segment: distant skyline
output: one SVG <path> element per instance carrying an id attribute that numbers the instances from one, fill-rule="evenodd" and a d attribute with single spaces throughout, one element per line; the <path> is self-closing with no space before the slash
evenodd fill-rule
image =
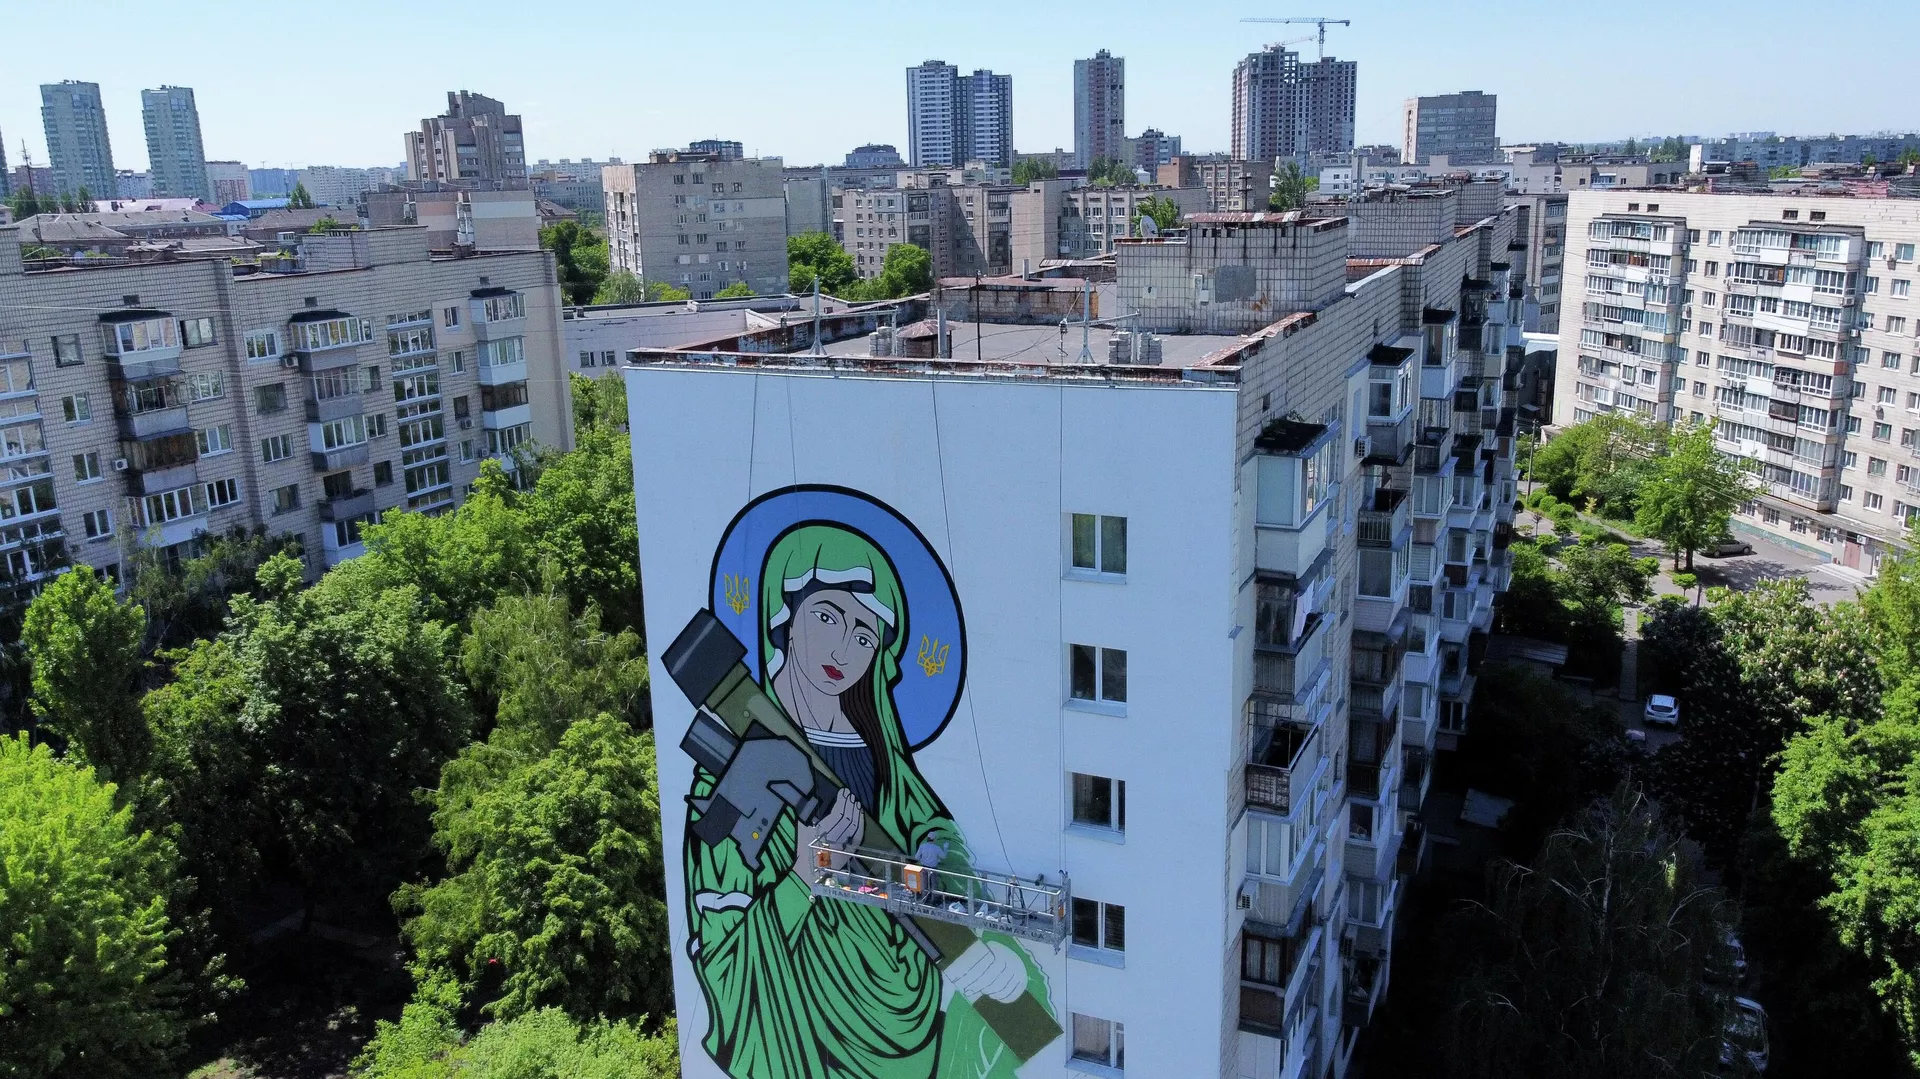
<path id="1" fill-rule="evenodd" d="M 1181 137 L 1190 152 L 1227 149 L 1231 74 L 1237 60 L 1273 41 L 1312 35 L 1313 26 L 1240 24 L 1240 16 L 1291 13 L 1228 0 L 1198 0 L 1177 6 L 1116 3 L 1098 9 L 980 0 L 963 20 L 873 19 L 849 51 L 843 21 L 820 18 L 811 6 L 746 0 L 726 7 L 722 27 L 711 9 L 683 4 L 652 10 L 597 2 L 567 6 L 563 22 L 529 20 L 526 7 L 489 0 L 397 4 L 344 0 L 315 13 L 315 33 L 289 32 L 283 45 L 248 50 L 269 29 L 295 31 L 285 16 L 217 0 L 194 7 L 196 18 L 153 18 L 150 4 L 99 3 L 81 26 L 55 6 L 31 5 L 8 19 L 14 48 L 0 83 L 0 124 L 10 165 L 20 165 L 23 139 L 36 165 L 48 164 L 37 86 L 70 78 L 100 83 L 118 167 L 146 169 L 139 91 L 171 83 L 195 89 L 208 157 L 257 167 L 390 166 L 403 160 L 402 133 L 444 108 L 446 91 L 470 88 L 525 116 L 527 161 L 640 156 L 710 136 L 741 141 L 749 154 L 780 155 L 790 164 L 834 164 L 865 142 L 907 147 L 904 69 L 931 58 L 1012 75 L 1016 150 L 1030 152 L 1073 147 L 1072 63 L 1102 48 L 1127 59 L 1129 136 L 1150 126 Z M 1328 27 L 1328 55 L 1358 61 L 1357 143 L 1399 145 L 1402 100 L 1472 88 L 1500 95 L 1500 140 L 1585 142 L 1676 134 L 1716 137 L 1749 129 L 1806 135 L 1920 130 L 1913 97 L 1857 79 L 1781 78 L 1831 53 L 1835 64 L 1863 72 L 1897 63 L 1898 44 L 1920 37 L 1920 6 L 1838 0 L 1814 8 L 1772 0 L 1553 6 L 1505 0 L 1466 4 L 1364 0 L 1324 10 L 1355 25 Z M 364 28 L 362 34 L 334 38 L 321 28 Z M 84 34 L 87 49 L 53 47 Z M 1288 47 L 1314 56 L 1311 39 Z"/>

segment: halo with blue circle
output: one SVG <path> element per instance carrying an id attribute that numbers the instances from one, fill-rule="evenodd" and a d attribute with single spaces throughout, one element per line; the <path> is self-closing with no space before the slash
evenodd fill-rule
<path id="1" fill-rule="evenodd" d="M 865 537 L 887 558 L 905 594 L 908 625 L 904 626 L 899 679 L 892 692 L 906 746 L 916 750 L 936 739 L 957 709 L 965 677 L 966 655 L 964 621 L 950 573 L 920 531 L 896 511 L 864 493 L 835 486 L 807 485 L 773 490 L 753 500 L 733 518 L 716 549 L 710 581 L 710 609 L 747 648 L 745 662 L 756 682 L 763 682 L 759 641 L 761 577 L 767 552 L 784 535 L 800 525 L 823 524 L 847 528 Z M 923 641 L 932 655 L 945 661 L 932 667 L 919 662 Z"/>

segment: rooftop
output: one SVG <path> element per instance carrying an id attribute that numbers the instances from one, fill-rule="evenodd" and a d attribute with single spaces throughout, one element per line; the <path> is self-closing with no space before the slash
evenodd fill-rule
<path id="1" fill-rule="evenodd" d="M 1016 362 L 1021 364 L 1077 366 L 1080 362 L 1083 330 L 1075 322 L 1062 334 L 1058 324 L 1022 325 L 986 323 L 976 328 L 973 322 L 949 322 L 952 357 L 956 360 L 993 363 Z M 1201 366 L 1218 353 L 1230 350 L 1247 339 L 1232 335 L 1166 335 L 1155 335 L 1162 347 L 1162 366 L 1175 369 Z M 865 335 L 830 343 L 824 347 L 830 357 L 867 358 L 870 343 Z M 1087 332 L 1087 346 L 1095 363 L 1105 364 L 1114 328 L 1093 325 Z M 902 332 L 916 327 L 903 325 Z"/>

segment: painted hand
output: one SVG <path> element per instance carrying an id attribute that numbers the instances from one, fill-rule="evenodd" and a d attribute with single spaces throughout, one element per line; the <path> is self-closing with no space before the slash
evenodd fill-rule
<path id="1" fill-rule="evenodd" d="M 1027 968 L 1019 955 L 1010 946 L 982 939 L 970 947 L 944 972 L 947 986 L 973 1002 L 983 996 L 1005 1003 L 1017 1000 L 1028 985 Z"/>
<path id="2" fill-rule="evenodd" d="M 833 806 L 817 825 L 801 824 L 797 827 L 795 869 L 803 878 L 811 879 L 811 874 L 817 867 L 815 860 L 816 854 L 811 845 L 815 838 L 822 838 L 830 846 L 843 850 L 859 846 L 864 833 L 864 816 L 860 804 L 847 789 L 841 788 Z M 834 855 L 831 861 L 831 869 L 844 868 L 845 856 Z"/>

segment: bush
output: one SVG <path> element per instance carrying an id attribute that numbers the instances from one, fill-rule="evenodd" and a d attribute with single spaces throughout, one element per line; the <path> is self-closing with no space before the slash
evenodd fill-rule
<path id="1" fill-rule="evenodd" d="M 1698 583 L 1698 576 L 1694 573 L 1678 573 L 1673 575 L 1672 580 L 1675 585 L 1683 591 L 1692 591 Z"/>

